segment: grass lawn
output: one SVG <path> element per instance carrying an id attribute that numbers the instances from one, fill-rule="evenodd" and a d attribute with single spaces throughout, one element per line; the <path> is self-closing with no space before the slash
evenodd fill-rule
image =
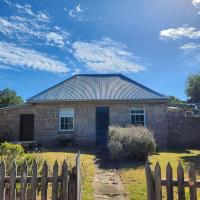
<path id="1" fill-rule="evenodd" d="M 126 191 L 130 200 L 146 200 L 146 184 L 145 175 L 144 164 L 140 163 L 138 163 L 134 165 L 132 164 L 122 164 L 120 172 L 121 178 L 124 185 Z M 200 166 L 200 150 L 181 150 L 183 151 L 165 152 L 161 152 L 156 155 L 153 155 L 149 157 L 151 164 L 152 169 L 155 165 L 158 160 L 159 162 L 161 167 L 162 177 L 165 177 L 165 172 L 167 163 L 169 160 L 171 164 L 173 169 L 173 175 L 175 179 L 176 177 L 176 170 L 179 160 L 183 164 L 185 172 L 185 176 L 187 179 L 187 175 L 188 163 L 195 163 L 195 166 L 198 168 L 197 173 L 199 174 Z M 188 192 L 188 190 L 186 190 L 187 199 L 189 199 Z M 200 200 L 200 193 L 198 197 Z M 200 177 L 198 174 L 198 178 L 200 178 Z M 163 187 L 163 191 L 165 191 L 164 189 Z M 173 192 L 176 193 L 177 191 Z M 177 195 L 176 198 L 177 200 Z"/>
<path id="2" fill-rule="evenodd" d="M 95 171 L 94 170 L 94 161 L 95 155 L 90 153 L 93 151 L 91 150 L 85 150 L 81 151 L 82 174 L 82 199 L 85 200 L 92 200 L 93 198 L 93 188 L 92 183 Z M 46 159 L 51 170 L 56 159 L 58 162 L 59 166 L 59 170 L 61 169 L 61 165 L 64 159 L 66 159 L 68 162 L 69 167 L 73 165 L 74 164 L 76 155 L 78 151 L 78 149 L 65 149 L 60 148 L 58 149 L 48 150 L 48 152 L 40 153 L 40 157 L 41 156 L 45 159 Z"/>

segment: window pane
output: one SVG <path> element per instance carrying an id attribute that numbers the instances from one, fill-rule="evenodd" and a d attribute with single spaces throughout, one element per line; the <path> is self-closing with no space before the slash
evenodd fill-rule
<path id="1" fill-rule="evenodd" d="M 64 124 L 61 124 L 61 128 L 60 126 L 61 130 L 62 130 L 66 129 L 64 128 Z"/>
<path id="2" fill-rule="evenodd" d="M 61 124 L 62 123 L 64 123 L 64 118 L 62 116 L 60 119 Z"/>
<path id="3" fill-rule="evenodd" d="M 144 115 L 140 115 L 140 122 L 144 122 Z"/>

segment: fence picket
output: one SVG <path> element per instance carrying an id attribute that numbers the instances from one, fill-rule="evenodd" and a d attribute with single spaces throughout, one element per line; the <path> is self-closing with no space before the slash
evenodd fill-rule
<path id="1" fill-rule="evenodd" d="M 13 200 L 15 200 L 16 194 L 16 174 L 17 176 L 16 171 L 16 164 L 14 160 L 12 163 L 10 178 L 10 198 L 8 199 Z"/>
<path id="2" fill-rule="evenodd" d="M 159 164 L 157 161 L 155 168 L 155 200 L 162 200 L 162 193 L 161 178 L 161 169 Z"/>
<path id="3" fill-rule="evenodd" d="M 11 168 L 9 172 L 9 176 L 6 176 L 5 162 L 0 162 L 0 200 L 6 200 L 4 199 L 14 200 L 18 199 L 23 200 L 31 199 L 29 200 L 35 200 L 39 198 L 40 193 L 37 194 L 37 188 L 41 188 L 41 200 L 47 200 L 48 196 L 48 186 L 52 184 L 52 194 L 51 199 L 54 200 L 62 199 L 63 200 L 81 200 L 81 180 L 80 173 L 81 175 L 80 162 L 80 153 L 78 153 L 76 159 L 76 165 L 69 170 L 65 159 L 62 165 L 62 171 L 60 175 L 58 174 L 59 168 L 58 163 L 56 160 L 53 166 L 53 172 L 52 176 L 48 176 L 48 168 L 47 163 L 45 160 L 42 167 L 42 175 L 38 176 L 37 172 L 38 168 L 36 161 L 34 159 L 31 170 L 31 174 L 29 175 L 28 171 L 28 166 L 25 160 L 20 171 L 20 175 L 17 177 L 17 167 L 15 161 L 12 162 Z M 16 187 L 17 189 L 19 185 L 19 191 L 16 192 Z"/>
<path id="4" fill-rule="evenodd" d="M 190 200 L 197 200 L 197 195 L 196 180 L 196 174 L 195 170 L 194 165 L 190 165 L 189 170 L 189 184 L 190 196 Z"/>
<path id="5" fill-rule="evenodd" d="M 53 167 L 53 175 L 52 190 L 52 200 L 57 200 L 58 198 L 58 163 L 56 160 Z"/>
<path id="6" fill-rule="evenodd" d="M 62 173 L 61 188 L 61 193 L 60 195 L 62 200 L 68 200 L 68 167 L 65 159 L 62 166 L 62 171 L 61 175 Z"/>
<path id="7" fill-rule="evenodd" d="M 46 160 L 43 164 L 42 173 L 41 188 L 41 200 L 47 200 L 47 196 L 48 182 L 47 178 L 48 176 L 48 168 Z"/>
<path id="8" fill-rule="evenodd" d="M 31 185 L 31 200 L 36 200 L 36 196 L 37 186 L 37 164 L 35 160 L 33 161 L 32 170 Z"/>
<path id="9" fill-rule="evenodd" d="M 185 200 L 185 196 L 184 181 L 184 171 L 181 163 L 179 162 L 177 170 L 177 174 L 178 188 L 178 199 L 181 200 Z"/>
<path id="10" fill-rule="evenodd" d="M 145 168 L 146 175 L 147 191 L 147 200 L 152 200 L 156 199 L 154 197 L 154 180 L 152 172 L 148 162 L 147 161 Z"/>
<path id="11" fill-rule="evenodd" d="M 166 182 L 167 196 L 167 200 L 173 200 L 173 188 L 172 181 L 173 177 L 171 164 L 168 162 L 166 170 Z"/>
<path id="12" fill-rule="evenodd" d="M 25 161 L 23 164 L 21 178 L 21 187 L 20 196 L 20 200 L 25 200 L 27 196 L 27 171 L 28 171 L 27 167 L 28 169 L 27 164 Z"/>
<path id="13" fill-rule="evenodd" d="M 5 163 L 2 161 L 0 164 L 0 199 L 4 200 L 5 196 L 5 188 L 4 190 L 5 186 Z"/>

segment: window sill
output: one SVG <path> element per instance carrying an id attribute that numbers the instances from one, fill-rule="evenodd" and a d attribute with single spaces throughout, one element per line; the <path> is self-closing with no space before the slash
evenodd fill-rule
<path id="1" fill-rule="evenodd" d="M 71 131 L 58 131 L 57 134 L 62 135 L 62 134 L 66 135 L 70 135 L 75 134 L 75 131 L 73 130 Z"/>

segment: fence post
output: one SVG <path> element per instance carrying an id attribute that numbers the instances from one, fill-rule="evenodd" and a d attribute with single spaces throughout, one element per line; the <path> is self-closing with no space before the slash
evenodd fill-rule
<path id="1" fill-rule="evenodd" d="M 145 167 L 146 176 L 147 190 L 147 200 L 155 200 L 155 192 L 154 188 L 155 190 L 154 183 L 154 179 L 153 174 L 149 165 L 148 160 Z"/>
<path id="2" fill-rule="evenodd" d="M 178 199 L 181 200 L 185 200 L 185 196 L 184 183 L 184 171 L 182 166 L 180 162 L 179 162 L 177 170 L 177 174 L 178 188 Z"/>
<path id="3" fill-rule="evenodd" d="M 196 180 L 196 174 L 195 170 L 194 165 L 190 164 L 189 171 L 189 184 L 190 196 L 190 200 L 197 200 L 197 195 Z"/>
<path id="4" fill-rule="evenodd" d="M 5 167 L 5 163 L 2 161 L 0 164 L 0 199 L 2 199 L 3 200 L 5 196 L 5 188 L 4 190 L 5 184 L 5 173 L 6 173 L 5 169 L 6 171 Z"/>
<path id="5" fill-rule="evenodd" d="M 81 170 L 80 166 L 81 168 L 80 163 L 80 151 L 79 151 L 76 158 L 76 177 L 77 181 L 76 179 L 77 186 L 76 184 L 77 190 L 77 195 L 76 193 L 77 199 L 77 200 L 81 200 Z"/>
<path id="6" fill-rule="evenodd" d="M 168 162 L 166 170 L 166 182 L 167 196 L 167 200 L 173 200 L 173 188 L 172 181 L 173 177 L 172 168 L 169 162 Z"/>
<path id="7" fill-rule="evenodd" d="M 161 169 L 159 164 L 157 161 L 155 168 L 155 200 L 162 200 L 162 193 L 161 178 Z"/>

